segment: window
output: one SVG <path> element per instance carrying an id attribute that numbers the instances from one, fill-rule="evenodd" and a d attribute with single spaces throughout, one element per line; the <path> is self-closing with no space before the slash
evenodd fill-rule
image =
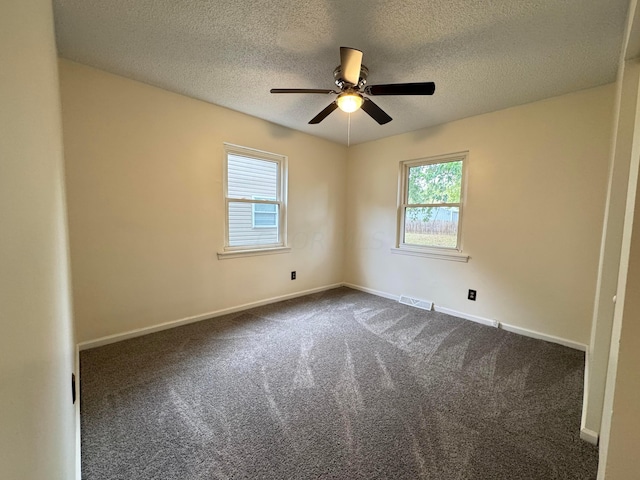
<path id="1" fill-rule="evenodd" d="M 236 254 L 263 252 L 264 253 L 278 253 L 286 250 L 286 166 L 287 160 L 284 156 L 233 145 L 225 144 L 225 174 L 224 183 L 226 220 L 224 252 L 218 254 L 219 258 Z"/>
<path id="2" fill-rule="evenodd" d="M 464 190 L 464 167 L 467 153 L 458 153 L 444 156 L 400 162 L 400 189 L 399 193 L 397 249 L 413 254 L 420 254 L 466 261 L 467 257 L 458 253 L 461 249 L 461 227 Z"/>

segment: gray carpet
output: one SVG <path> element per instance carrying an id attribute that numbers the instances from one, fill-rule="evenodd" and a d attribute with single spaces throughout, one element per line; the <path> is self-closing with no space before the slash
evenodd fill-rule
<path id="1" fill-rule="evenodd" d="M 81 355 L 82 469 L 85 480 L 112 479 L 412 479 L 588 479 L 597 477 L 597 449 L 579 439 L 584 357 L 580 352 L 434 312 L 427 312 L 346 288 L 340 288 L 85 351 Z"/>

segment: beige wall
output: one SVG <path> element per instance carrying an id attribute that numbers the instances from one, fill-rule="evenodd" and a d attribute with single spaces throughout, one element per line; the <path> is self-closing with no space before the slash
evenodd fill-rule
<path id="1" fill-rule="evenodd" d="M 347 282 L 396 295 L 405 294 L 434 301 L 437 305 L 585 344 L 589 343 L 607 180 L 614 93 L 614 85 L 600 87 L 356 146 L 349 149 L 347 200 L 347 264 L 345 278 Z M 455 152 L 469 150 L 466 205 L 464 210 L 463 249 L 472 258 L 464 263 L 391 254 L 396 232 L 396 211 L 399 161 Z M 469 288 L 478 290 L 477 302 L 465 300 Z"/>
<path id="2" fill-rule="evenodd" d="M 78 341 L 82 342 L 296 292 L 342 282 L 346 147 L 238 113 L 61 59 L 60 64 L 75 312 Z M 222 187 L 223 141 L 289 156 L 289 186 L 288 237 L 292 252 L 283 254 L 218 260 L 216 253 L 222 249 L 224 236 L 224 210 Z M 297 270 L 298 280 L 290 281 L 291 270 Z"/>
<path id="3" fill-rule="evenodd" d="M 47 1 L 25 0 L 6 0 L 0 4 L 0 356 L 0 478 L 15 480 L 70 480 L 75 476 L 75 410 L 72 403 L 71 380 L 74 362 L 68 279 L 66 224 L 64 206 L 62 150 L 57 70 L 51 4 Z"/>

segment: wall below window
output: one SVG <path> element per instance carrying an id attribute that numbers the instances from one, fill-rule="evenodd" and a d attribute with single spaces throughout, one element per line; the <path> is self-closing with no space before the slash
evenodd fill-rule
<path id="1" fill-rule="evenodd" d="M 348 159 L 346 264 L 345 279 L 348 283 L 395 295 L 403 294 L 434 301 L 436 305 L 584 344 L 589 342 L 605 201 L 612 126 L 614 86 L 608 85 L 351 147 Z M 467 150 L 469 154 L 467 168 L 467 194 L 463 217 L 463 252 L 471 256 L 468 263 L 391 254 L 396 235 L 398 176 L 399 161 L 458 152 Z M 477 301 L 467 301 L 468 288 L 477 290 Z"/>
<path id="2" fill-rule="evenodd" d="M 78 342 L 84 342 L 268 299 L 342 282 L 346 159 L 346 147 L 281 127 L 246 115 L 169 92 L 65 60 L 59 60 L 62 97 L 74 303 Z M 224 207 L 222 186 L 224 141 L 288 156 L 289 180 L 288 234 L 291 253 L 219 260 L 216 254 L 222 250 L 224 239 Z M 296 281 L 289 280 L 292 270 L 298 272 Z"/>

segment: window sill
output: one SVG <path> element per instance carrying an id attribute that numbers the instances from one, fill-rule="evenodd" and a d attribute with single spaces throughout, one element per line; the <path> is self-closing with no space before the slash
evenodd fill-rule
<path id="1" fill-rule="evenodd" d="M 270 248 L 260 248 L 241 250 L 232 250 L 220 252 L 216 253 L 219 260 L 243 257 L 256 256 L 268 255 L 275 254 L 287 253 L 291 251 L 291 247 L 274 247 Z"/>
<path id="2" fill-rule="evenodd" d="M 422 249 L 403 247 L 391 247 L 391 253 L 395 254 L 415 256 L 460 262 L 468 262 L 470 256 L 457 251 L 443 251 Z"/>

